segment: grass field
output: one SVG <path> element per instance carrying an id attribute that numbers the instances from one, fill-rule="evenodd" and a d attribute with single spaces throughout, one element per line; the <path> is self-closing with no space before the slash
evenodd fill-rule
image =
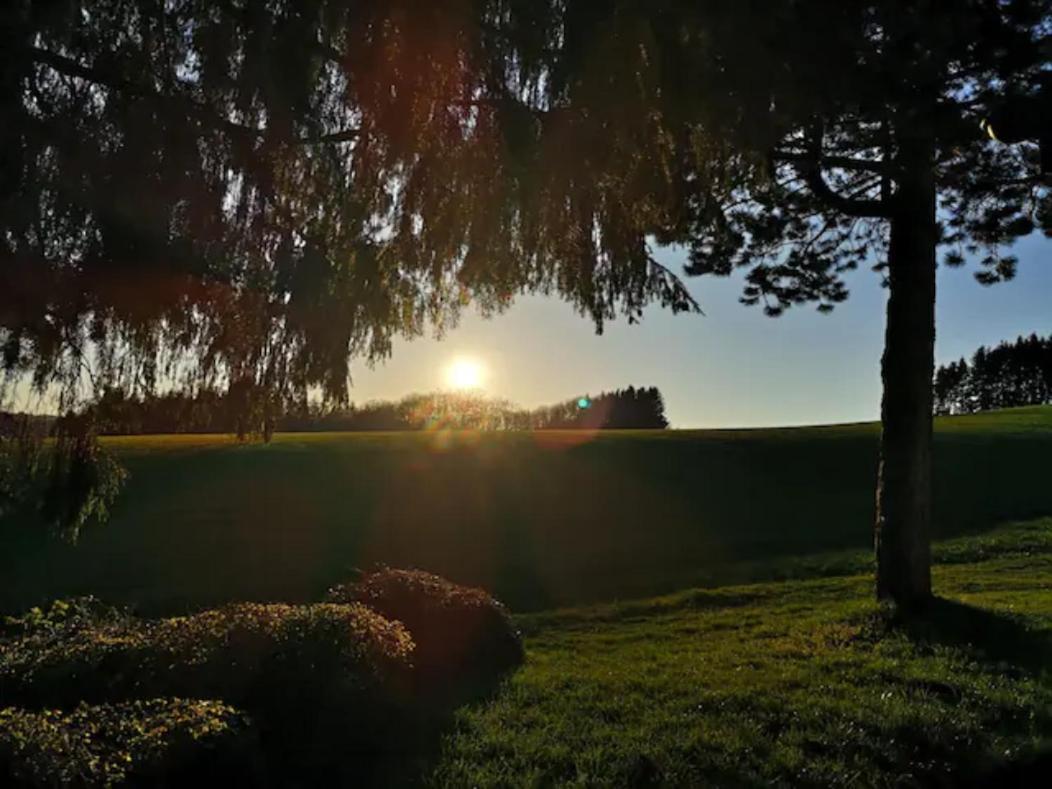
<path id="1" fill-rule="evenodd" d="M 284 435 L 270 445 L 238 445 L 229 438 L 173 436 L 109 439 L 133 475 L 112 521 L 70 548 L 8 523 L 0 556 L 2 605 L 17 609 L 46 598 L 88 592 L 150 612 L 191 608 L 226 600 L 312 600 L 355 565 L 415 565 L 492 589 L 511 604 L 525 638 L 526 664 L 486 697 L 463 705 L 421 747 L 394 759 L 392 773 L 433 787 L 492 786 L 1042 785 L 1052 768 L 1052 468 L 1052 408 L 1032 408 L 938 421 L 934 584 L 940 597 L 926 614 L 905 624 L 874 602 L 870 542 L 877 431 L 874 424 L 773 430 L 622 433 Z"/>
<path id="2" fill-rule="evenodd" d="M 871 538 L 878 431 L 873 423 L 843 426 L 769 430 L 632 432 L 325 434 L 278 435 L 272 445 L 240 444 L 224 436 L 167 436 L 106 439 L 132 473 L 110 524 L 85 532 L 78 547 L 61 546 L 31 530 L 6 527 L 0 552 L 0 609 L 20 609 L 47 598 L 88 592 L 149 611 L 189 609 L 227 600 L 310 600 L 354 568 L 380 563 L 429 569 L 458 581 L 484 585 L 520 612 L 642 596 L 722 583 L 858 571 Z M 936 439 L 936 518 L 939 537 L 974 533 L 1000 522 L 1052 514 L 1052 408 L 1044 407 L 938 420 Z"/>
<path id="3" fill-rule="evenodd" d="M 1052 518 L 942 543 L 936 550 L 935 585 L 943 597 L 924 620 L 899 626 L 872 602 L 872 577 L 865 575 L 687 591 L 666 597 L 520 617 L 527 634 L 527 664 L 493 700 L 461 709 L 436 762 L 421 767 L 436 786 L 831 786 L 1046 786 L 1052 759 Z"/>

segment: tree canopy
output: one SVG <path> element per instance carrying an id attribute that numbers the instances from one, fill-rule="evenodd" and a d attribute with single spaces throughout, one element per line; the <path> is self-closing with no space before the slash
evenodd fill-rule
<path id="1" fill-rule="evenodd" d="M 301 2 L 117 0 L 110 2 L 13 3 L 3 11 L 3 201 L 0 205 L 0 321 L 6 370 L 32 374 L 37 385 L 60 383 L 74 400 L 84 382 L 139 391 L 157 386 L 243 385 L 285 397 L 318 386 L 331 398 L 345 398 L 349 358 L 383 356 L 393 335 L 448 324 L 467 301 L 498 310 L 522 289 L 557 291 L 600 324 L 620 312 L 634 317 L 651 300 L 682 310 L 693 305 L 677 279 L 650 258 L 644 241 L 657 208 L 650 188 L 668 151 L 650 145 L 659 128 L 640 94 L 627 127 L 606 135 L 603 122 L 555 98 L 570 89 L 548 58 L 561 27 L 551 9 L 524 3 Z M 622 84 L 635 76 L 627 63 Z"/>
<path id="2" fill-rule="evenodd" d="M 679 280 L 650 256 L 650 242 L 688 244 L 692 275 L 748 269 L 744 300 L 776 313 L 807 300 L 826 310 L 847 296 L 841 275 L 886 245 L 886 225 L 904 134 L 921 127 L 933 129 L 948 263 L 981 249 L 984 281 L 1011 276 L 1014 262 L 996 248 L 1049 219 L 1048 196 L 1035 179 L 1036 147 L 996 145 L 979 126 L 1007 97 L 1038 92 L 1048 64 L 1041 35 L 1050 20 L 1046 2 L 967 0 L 947 10 L 919 2 L 586 2 L 491 0 L 422 4 L 398 0 L 138 0 L 19 2 L 3 10 L 0 166 L 0 335 L 5 369 L 52 383 L 150 389 L 160 381 L 184 386 L 241 385 L 287 397 L 318 386 L 331 398 L 345 398 L 349 358 L 384 356 L 393 335 L 448 325 L 467 301 L 497 311 L 524 289 L 559 293 L 600 326 L 620 313 L 635 318 L 650 301 L 680 310 L 695 307 Z"/>

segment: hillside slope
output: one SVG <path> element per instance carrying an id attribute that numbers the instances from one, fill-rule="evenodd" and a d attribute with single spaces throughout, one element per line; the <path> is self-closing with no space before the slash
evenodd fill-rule
<path id="1" fill-rule="evenodd" d="M 1052 518 L 936 546 L 935 584 L 944 596 L 925 617 L 905 627 L 875 606 L 869 575 L 689 591 L 662 598 L 521 618 L 528 632 L 526 665 L 494 700 L 461 710 L 437 764 L 428 768 L 434 786 L 1037 786 L 1047 783 L 1052 750 Z"/>
<path id="2" fill-rule="evenodd" d="M 86 532 L 76 549 L 43 540 L 37 531 L 5 526 L 0 555 L 0 609 L 20 608 L 44 598 L 88 592 L 162 611 L 237 599 L 307 599 L 351 571 L 377 562 L 420 567 L 493 590 L 519 611 L 634 596 L 764 576 L 768 565 L 823 551 L 866 549 L 871 543 L 878 430 L 876 424 L 769 430 L 621 432 L 326 434 L 279 435 L 271 445 L 239 445 L 227 436 L 122 437 L 108 441 L 132 473 L 110 524 Z M 1052 514 L 1048 458 L 1052 456 L 1052 407 L 938 419 L 936 439 L 936 524 L 938 537 L 989 528 L 1000 521 Z"/>

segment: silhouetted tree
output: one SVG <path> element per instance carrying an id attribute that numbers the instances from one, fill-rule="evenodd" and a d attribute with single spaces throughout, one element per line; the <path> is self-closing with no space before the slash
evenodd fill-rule
<path id="1" fill-rule="evenodd" d="M 718 11 L 697 9 L 695 33 L 674 72 L 681 77 L 682 103 L 697 107 L 694 117 L 704 133 L 694 141 L 706 151 L 689 186 L 683 222 L 690 227 L 691 272 L 725 274 L 740 266 L 748 269 L 744 299 L 776 315 L 793 304 L 814 300 L 823 311 L 847 297 L 841 274 L 874 257 L 889 289 L 883 361 L 882 437 L 875 537 L 878 565 L 877 594 L 907 607 L 923 604 L 930 596 L 931 437 L 936 249 L 942 243 L 948 264 L 961 264 L 968 253 L 980 255 L 982 283 L 1011 277 L 1016 262 L 999 248 L 1050 220 L 1049 196 L 1036 141 L 1048 147 L 1048 3 L 965 1 L 946 7 L 926 2 L 819 2 L 815 0 L 752 9 L 750 4 L 716 4 Z M 997 145 L 997 138 L 1022 145 Z"/>
<path id="2" fill-rule="evenodd" d="M 539 408 L 533 412 L 530 422 L 533 429 L 663 429 L 668 427 L 663 398 L 656 387 L 640 388 L 630 386 L 625 389 L 601 393 L 594 397 L 586 395 L 551 406 Z"/>
<path id="3" fill-rule="evenodd" d="M 971 413 L 984 410 L 1051 403 L 1052 399 L 1052 335 L 1045 339 L 1032 334 L 1028 337 L 1021 336 L 1011 343 L 1003 342 L 994 348 L 980 347 L 973 356 L 970 364 L 963 359 L 937 368 L 934 385 L 936 393 L 935 414 Z"/>
<path id="4" fill-rule="evenodd" d="M 584 199 L 554 166 L 568 151 L 550 150 L 551 167 L 535 168 L 537 122 L 563 125 L 562 110 L 531 108 L 517 100 L 540 86 L 548 57 L 524 53 L 536 14 L 518 2 L 418 4 L 407 0 L 249 0 L 234 4 L 197 0 L 117 0 L 96 4 L 13 1 L 0 11 L 0 135 L 0 334 L 5 369 L 31 372 L 37 384 L 61 383 L 70 405 L 90 365 L 94 387 L 150 391 L 156 384 L 229 388 L 243 401 L 256 400 L 264 433 L 268 412 L 317 388 L 332 402 L 346 402 L 350 358 L 385 356 L 394 333 L 419 334 L 428 319 L 440 325 L 469 301 L 495 311 L 523 288 L 555 289 L 597 320 L 638 311 L 653 299 L 679 310 L 693 305 L 680 283 L 644 253 L 621 245 L 598 267 L 590 244 L 553 231 L 587 206 L 565 212 L 566 202 Z M 536 46 L 555 31 L 550 18 L 537 29 Z"/>
<path id="5" fill-rule="evenodd" d="M 931 435 L 936 249 L 943 243 L 947 264 L 962 264 L 967 253 L 980 256 L 980 281 L 989 284 L 1013 275 L 1015 260 L 999 248 L 1052 219 L 1047 182 L 1052 116 L 1047 72 L 1050 12 L 1048 2 L 959 2 L 952 9 L 925 2 L 752 3 L 570 5 L 561 19 L 562 42 L 586 42 L 560 85 L 595 117 L 623 94 L 618 68 L 635 71 L 632 97 L 644 95 L 667 132 L 675 176 L 646 193 L 666 198 L 678 210 L 654 217 L 657 237 L 690 245 L 690 273 L 723 275 L 746 268 L 745 303 L 762 303 L 770 315 L 812 300 L 825 312 L 847 296 L 842 274 L 873 257 L 890 290 L 882 374 L 884 386 L 877 524 L 878 594 L 910 608 L 930 597 Z M 589 71 L 610 65 L 613 51 L 624 58 L 611 73 Z M 598 187 L 597 202 L 625 197 Z M 586 155 L 573 171 L 583 173 L 593 160 Z M 641 54 L 635 61 L 627 53 L 634 45 Z"/>
<path id="6" fill-rule="evenodd" d="M 141 396 L 161 389 L 228 389 L 237 405 L 238 432 L 270 435 L 276 414 L 313 393 L 333 404 L 346 404 L 350 359 L 386 356 L 394 334 L 417 335 L 429 324 L 444 326 L 469 302 L 487 313 L 502 309 L 522 290 L 556 291 L 599 323 L 618 314 L 637 316 L 648 302 L 688 310 L 695 305 L 676 277 L 651 258 L 641 241 L 651 224 L 632 204 L 601 206 L 565 165 L 586 143 L 599 156 L 616 152 L 617 159 L 589 171 L 588 179 L 625 185 L 665 161 L 663 152 L 618 133 L 599 147 L 597 124 L 546 91 L 565 80 L 551 58 L 561 7 L 517 1 L 421 3 L 410 0 L 173 0 L 110 0 L 103 2 L 11 0 L 0 5 L 0 352 L 4 372 L 56 397 L 54 410 L 65 412 L 113 387 Z M 633 173 L 617 172 L 628 156 L 637 162 Z M 634 127 L 657 129 L 640 115 Z"/>
<path id="7" fill-rule="evenodd" d="M 935 414 L 945 415 L 964 413 L 968 411 L 964 389 L 967 381 L 968 371 L 967 362 L 963 359 L 940 367 L 936 371 L 933 387 L 934 391 Z"/>

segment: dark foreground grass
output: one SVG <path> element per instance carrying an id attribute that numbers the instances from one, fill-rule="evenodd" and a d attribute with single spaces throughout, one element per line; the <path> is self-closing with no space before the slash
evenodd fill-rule
<path id="1" fill-rule="evenodd" d="M 678 589 L 771 577 L 772 568 L 787 576 L 815 573 L 814 552 L 865 550 L 871 543 L 878 428 L 872 424 L 797 429 L 729 431 L 359 434 L 279 435 L 272 445 L 239 445 L 228 437 L 165 436 L 110 439 L 110 443 L 132 474 L 110 525 L 87 531 L 75 549 L 42 539 L 39 529 L 0 526 L 0 610 L 20 610 L 50 598 L 91 594 L 150 613 L 176 612 L 240 600 L 294 602 L 315 599 L 354 568 L 380 563 L 431 570 L 459 582 L 486 587 L 518 611 L 651 595 Z M 1042 516 L 1052 511 L 1048 459 L 1052 454 L 1052 407 L 944 419 L 937 421 L 935 506 L 938 537 L 973 532 L 1006 520 Z M 825 557 L 826 572 L 860 571 L 856 558 Z"/>
<path id="2" fill-rule="evenodd" d="M 1052 728 L 1052 522 L 1047 519 L 941 545 L 934 579 L 942 598 L 924 618 L 906 627 L 871 602 L 872 578 L 867 575 L 691 591 L 643 601 L 520 617 L 527 634 L 527 665 L 489 703 L 461 709 L 436 764 L 427 769 L 427 781 L 438 786 L 859 785 L 1046 785 L 1052 760 L 1046 744 Z"/>

